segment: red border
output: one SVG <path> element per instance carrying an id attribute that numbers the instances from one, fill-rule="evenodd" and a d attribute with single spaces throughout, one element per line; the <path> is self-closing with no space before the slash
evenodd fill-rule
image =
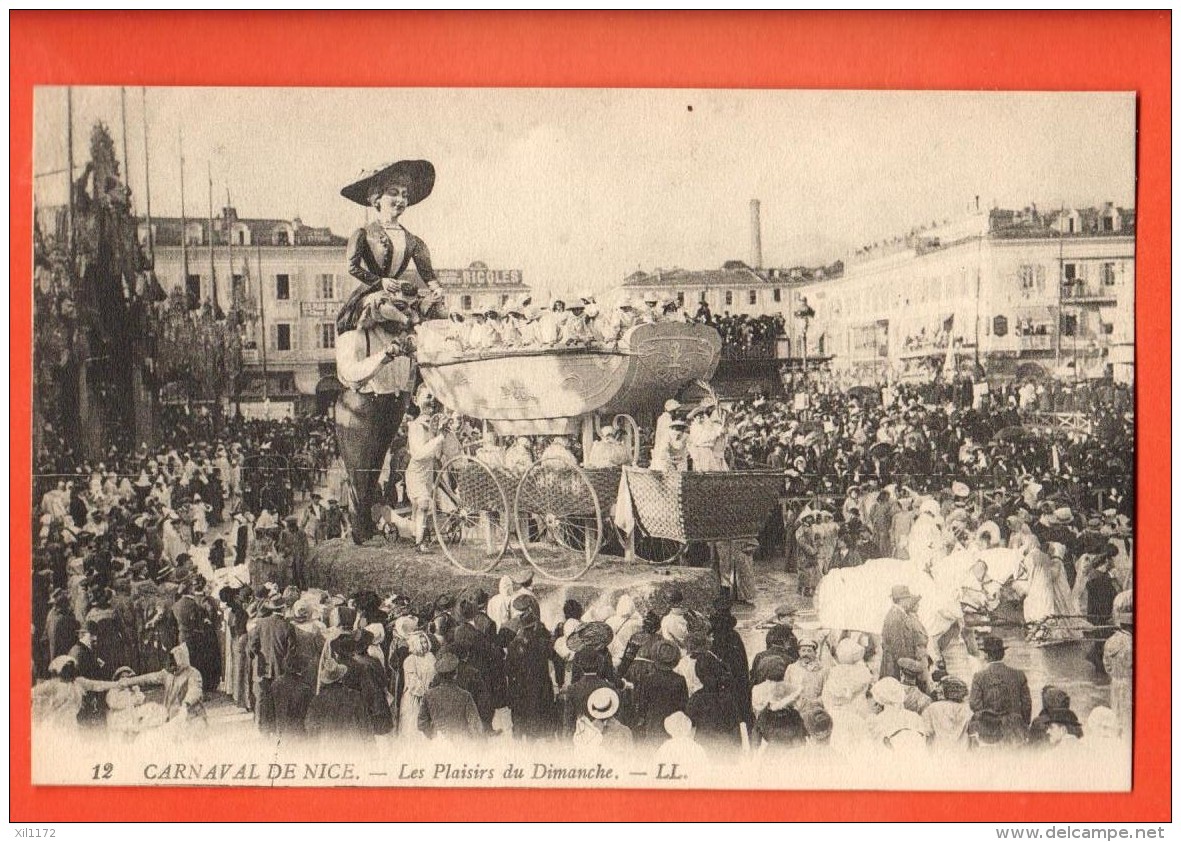
<path id="1" fill-rule="evenodd" d="M 1170 395 L 1170 12 L 814 13 L 143 13 L 12 12 L 11 25 L 11 255 L 12 524 L 30 523 L 31 173 L 32 91 L 33 84 L 543 86 L 1132 90 L 1139 92 L 1139 192 L 1137 222 L 1137 375 L 1142 407 L 1139 417 L 1137 546 L 1139 559 L 1137 657 L 1135 788 L 1130 795 L 1076 795 L 718 792 L 705 799 L 692 792 L 598 791 L 590 798 L 573 791 L 419 790 L 218 790 L 49 788 L 29 786 L 29 532 L 14 528 L 11 541 L 11 820 L 233 820 L 490 818 L 531 820 L 682 819 L 1081 821 L 1170 819 L 1170 498 L 1168 414 L 1158 396 Z"/>

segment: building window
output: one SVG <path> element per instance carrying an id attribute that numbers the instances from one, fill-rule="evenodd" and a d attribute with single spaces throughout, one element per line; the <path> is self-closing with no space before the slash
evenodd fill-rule
<path id="1" fill-rule="evenodd" d="M 1076 220 L 1072 217 L 1068 219 L 1068 233 L 1072 234 L 1076 232 Z"/>
<path id="2" fill-rule="evenodd" d="M 333 349 L 335 346 L 335 324 L 330 322 L 320 324 L 320 347 L 323 349 Z"/>
<path id="3" fill-rule="evenodd" d="M 726 291 L 724 299 L 725 301 L 725 305 L 730 306 L 733 304 L 733 291 Z"/>
<path id="4" fill-rule="evenodd" d="M 1105 216 L 1102 218 L 1103 232 L 1114 232 L 1114 218 L 1111 216 Z"/>
<path id="5" fill-rule="evenodd" d="M 500 306 L 503 307 L 508 304 L 509 296 L 506 294 L 502 294 L 500 298 Z"/>
<path id="6" fill-rule="evenodd" d="M 274 232 L 273 243 L 276 246 L 288 246 L 290 245 L 288 233 L 286 229 L 281 229 Z"/>
<path id="7" fill-rule="evenodd" d="M 1071 263 L 1065 263 L 1063 266 L 1064 279 L 1069 282 L 1072 282 L 1076 280 L 1078 276 L 1078 269 L 1077 264 Z"/>
<path id="8" fill-rule="evenodd" d="M 279 351 L 288 351 L 292 350 L 292 325 L 289 323 L 278 323 L 274 325 L 274 350 Z"/>
<path id="9" fill-rule="evenodd" d="M 1007 335 L 1008 331 L 1008 321 L 1006 317 L 1002 315 L 998 315 L 992 320 L 993 333 L 999 337 L 1003 337 Z"/>
<path id="10" fill-rule="evenodd" d="M 185 290 L 187 306 L 191 310 L 196 309 L 199 305 L 201 297 L 201 276 L 198 274 L 189 274 L 186 279 Z"/>
<path id="11" fill-rule="evenodd" d="M 1078 330 L 1078 316 L 1063 314 L 1061 318 L 1060 329 L 1062 335 L 1069 337 L 1075 336 Z"/>
<path id="12" fill-rule="evenodd" d="M 1115 263 L 1103 263 L 1101 269 L 1101 278 L 1103 286 L 1111 286 L 1115 284 Z"/>
<path id="13" fill-rule="evenodd" d="M 290 282 L 290 276 L 287 274 L 278 274 L 275 276 L 276 290 L 276 300 L 290 300 L 291 295 Z"/>
<path id="14" fill-rule="evenodd" d="M 469 293 L 461 296 L 461 308 L 465 311 L 470 311 L 472 308 L 472 297 Z"/>
<path id="15" fill-rule="evenodd" d="M 774 303 L 781 303 L 782 297 L 782 292 L 780 288 L 773 288 L 773 299 Z"/>
<path id="16" fill-rule="evenodd" d="M 239 228 L 238 232 L 238 245 L 246 245 L 246 234 L 244 230 L 240 229 Z"/>
<path id="17" fill-rule="evenodd" d="M 335 274 L 320 274 L 318 277 L 318 283 L 320 299 L 330 301 L 336 299 L 336 278 Z"/>
<path id="18" fill-rule="evenodd" d="M 748 293 L 748 301 L 751 306 L 757 305 L 757 299 L 758 295 L 756 290 L 750 290 Z"/>
<path id="19" fill-rule="evenodd" d="M 685 295 L 683 291 L 678 291 L 676 294 L 676 298 L 678 305 L 683 307 L 685 303 Z"/>

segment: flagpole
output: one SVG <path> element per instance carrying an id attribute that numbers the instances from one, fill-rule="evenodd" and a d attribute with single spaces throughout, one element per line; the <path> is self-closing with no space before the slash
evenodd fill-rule
<path id="1" fill-rule="evenodd" d="M 229 214 L 230 200 L 229 191 L 227 185 L 227 203 L 226 207 L 223 211 L 223 217 L 226 223 L 227 250 L 229 269 L 229 278 L 231 285 L 231 291 L 234 287 L 233 256 L 233 221 Z M 216 284 L 214 287 L 214 305 L 216 309 Z"/>
<path id="2" fill-rule="evenodd" d="M 182 269 L 183 275 L 181 288 L 187 290 L 189 274 L 189 265 L 187 245 L 187 222 L 185 202 L 184 166 L 183 139 L 183 125 L 178 130 L 178 142 L 180 173 L 180 206 L 182 225 L 181 238 L 182 260 Z"/>
<path id="3" fill-rule="evenodd" d="M 126 87 L 121 87 L 120 93 L 123 159 L 123 181 L 129 188 L 130 184 L 130 161 L 128 151 L 128 138 L 126 104 Z"/>
<path id="4" fill-rule="evenodd" d="M 147 237 L 150 267 L 154 268 L 154 237 L 152 227 L 152 217 L 150 195 L 150 167 L 147 112 L 146 87 L 141 88 L 143 108 L 143 127 L 145 162 L 145 202 L 147 225 Z"/>
<path id="5" fill-rule="evenodd" d="M 67 221 L 67 242 L 70 259 L 70 272 L 72 276 L 76 266 L 75 209 L 75 199 L 74 195 L 75 187 L 74 179 L 75 175 L 73 128 L 72 88 L 67 87 L 67 156 L 68 160 Z"/>
<path id="6" fill-rule="evenodd" d="M 265 314 L 265 300 L 261 256 L 261 244 L 256 243 L 256 250 L 259 296 L 261 335 L 261 358 L 263 377 L 263 399 L 264 405 L 269 404 L 269 381 L 267 357 L 267 342 L 268 338 Z"/>
<path id="7" fill-rule="evenodd" d="M 214 249 L 214 222 L 212 196 L 212 187 L 211 164 L 207 162 L 208 186 L 208 208 L 209 242 L 208 254 L 209 258 L 211 291 L 216 295 L 216 273 Z"/>

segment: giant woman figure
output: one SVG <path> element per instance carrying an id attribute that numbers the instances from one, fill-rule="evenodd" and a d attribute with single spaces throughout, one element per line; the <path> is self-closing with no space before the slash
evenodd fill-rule
<path id="1" fill-rule="evenodd" d="M 337 319 L 336 357 L 338 378 L 346 388 L 336 403 L 337 441 L 353 487 L 350 503 L 353 540 L 360 545 L 375 533 L 371 509 L 377 498 L 378 479 L 386 453 L 399 429 L 408 393 L 413 387 L 412 328 L 423 318 L 446 318 L 442 295 L 425 242 L 402 227 L 400 219 L 405 209 L 425 199 L 434 187 L 435 172 L 431 162 L 408 159 L 367 172 L 340 192 L 345 198 L 376 210 L 377 220 L 353 232 L 348 244 L 347 259 L 350 274 L 361 282 L 342 307 Z M 426 290 L 401 278 L 412 260 Z"/>

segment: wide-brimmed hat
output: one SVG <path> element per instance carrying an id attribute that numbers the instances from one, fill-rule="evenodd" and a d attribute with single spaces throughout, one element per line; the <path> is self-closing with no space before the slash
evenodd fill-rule
<path id="1" fill-rule="evenodd" d="M 616 714 L 620 706 L 619 693 L 610 687 L 600 687 L 592 692 L 587 698 L 587 712 L 591 718 L 599 720 L 609 719 Z"/>
<path id="2" fill-rule="evenodd" d="M 1056 523 L 1061 524 L 1070 524 L 1073 520 L 1073 511 L 1068 507 L 1061 507 L 1053 510 L 1053 518 Z"/>
<path id="3" fill-rule="evenodd" d="M 603 649 L 610 643 L 614 636 L 614 632 L 606 622 L 595 622 L 584 623 L 566 636 L 566 645 L 569 650 L 576 653 L 584 649 L 595 650 Z"/>
<path id="4" fill-rule="evenodd" d="M 408 205 L 417 204 L 431 194 L 435 180 L 435 167 L 427 160 L 402 160 L 394 163 L 383 165 L 375 169 L 363 171 L 355 181 L 342 188 L 341 196 L 366 207 L 370 206 L 369 196 L 372 191 L 381 187 L 394 178 L 404 179 L 408 186 Z"/>
<path id="5" fill-rule="evenodd" d="M 952 482 L 951 491 L 954 497 L 961 498 L 967 498 L 970 494 L 970 489 L 968 485 L 960 481 Z"/>

